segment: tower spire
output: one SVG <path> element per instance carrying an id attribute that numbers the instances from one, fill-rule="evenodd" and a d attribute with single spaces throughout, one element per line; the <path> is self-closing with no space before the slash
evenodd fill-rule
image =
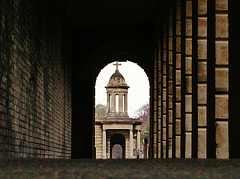
<path id="1" fill-rule="evenodd" d="M 116 66 L 116 71 L 118 71 L 118 66 L 122 66 L 120 65 L 122 64 L 118 63 L 118 59 L 116 62 L 117 63 L 112 65 Z"/>

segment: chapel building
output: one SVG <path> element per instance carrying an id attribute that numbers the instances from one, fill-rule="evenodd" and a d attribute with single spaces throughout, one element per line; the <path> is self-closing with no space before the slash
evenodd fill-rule
<path id="1" fill-rule="evenodd" d="M 129 86 L 127 85 L 123 75 L 119 72 L 118 67 L 119 63 L 116 61 L 116 69 L 110 78 L 108 83 L 106 87 L 107 97 L 107 115 L 103 118 L 95 118 L 95 139 L 96 159 L 129 158 L 135 158 L 139 156 L 140 150 L 140 127 L 141 121 L 138 119 L 129 118 L 128 111 L 128 90 Z M 120 157 L 119 154 L 115 157 L 113 154 L 117 149 L 119 153 L 120 151 Z M 116 146 L 120 147 L 119 151 Z"/>

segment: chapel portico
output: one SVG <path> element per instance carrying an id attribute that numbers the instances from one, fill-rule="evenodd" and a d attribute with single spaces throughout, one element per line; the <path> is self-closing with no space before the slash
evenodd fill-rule
<path id="1" fill-rule="evenodd" d="M 124 136 L 125 142 L 124 147 L 120 141 L 115 141 L 115 143 L 120 144 L 123 150 L 121 151 L 125 154 L 123 156 L 126 158 L 135 158 L 133 150 L 140 151 L 140 128 L 139 126 L 141 123 L 139 119 L 135 119 L 129 118 L 128 113 L 128 90 L 129 86 L 127 85 L 124 78 L 120 72 L 119 73 L 118 66 L 120 65 L 117 60 L 116 64 L 116 68 L 115 72 L 110 78 L 108 83 L 106 87 L 107 95 L 107 114 L 104 118 L 100 119 L 96 119 L 95 132 L 96 157 L 96 158 L 100 158 L 105 159 L 112 158 L 112 149 L 111 138 L 116 134 Z M 137 140 L 136 143 L 136 147 L 134 144 L 134 135 L 136 135 Z"/>

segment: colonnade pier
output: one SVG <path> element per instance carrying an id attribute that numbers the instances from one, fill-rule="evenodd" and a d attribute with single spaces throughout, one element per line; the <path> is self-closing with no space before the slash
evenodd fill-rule
<path id="1" fill-rule="evenodd" d="M 123 123 L 116 120 L 126 120 L 128 116 L 127 95 L 128 86 L 122 82 L 121 90 L 110 85 L 106 87 L 108 97 L 108 114 L 105 119 L 99 121 L 95 120 L 95 87 L 96 79 L 102 68 L 109 63 L 117 61 L 122 62 L 128 60 L 138 64 L 146 73 L 149 79 L 150 87 L 150 120 L 149 143 L 149 158 L 208 158 L 227 159 L 240 157 L 240 109 L 240 84 L 239 79 L 240 39 L 239 0 L 117 0 L 111 1 L 87 0 L 0 0 L 0 155 L 0 159 L 17 158 L 32 158 L 93 159 L 111 156 L 108 134 L 114 136 L 112 143 L 119 139 L 126 151 L 122 157 L 131 156 L 132 148 L 131 140 L 139 121 Z M 112 133 L 113 128 L 121 125 L 126 126 L 118 133 Z M 96 155 L 97 146 L 102 146 L 103 153 Z M 97 132 L 101 134 L 102 138 L 95 142 L 95 136 Z M 112 78 L 122 80 L 117 71 Z M 110 125 L 107 121 L 114 117 L 115 123 Z M 99 124 L 100 128 L 95 133 L 95 124 Z M 101 145 L 106 142 L 106 149 Z M 119 104 L 116 106 L 117 97 Z M 112 93 L 116 90 L 118 94 Z M 114 116 L 118 112 L 118 117 Z"/>

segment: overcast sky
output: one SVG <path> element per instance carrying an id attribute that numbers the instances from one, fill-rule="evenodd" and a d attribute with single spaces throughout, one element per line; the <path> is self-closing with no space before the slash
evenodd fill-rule
<path id="1" fill-rule="evenodd" d="M 118 67 L 118 68 L 120 72 L 124 77 L 127 84 L 130 87 L 128 91 L 128 112 L 130 117 L 133 117 L 136 110 L 141 106 L 147 103 L 149 103 L 149 81 L 147 76 L 143 69 L 135 63 L 128 61 L 126 62 L 118 62 L 122 65 Z M 112 74 L 116 71 L 116 66 L 112 65 L 116 63 L 117 62 L 113 62 L 104 67 L 98 75 L 95 88 L 96 92 L 95 100 L 95 104 L 102 104 L 106 105 L 107 103 L 106 86 Z"/>

